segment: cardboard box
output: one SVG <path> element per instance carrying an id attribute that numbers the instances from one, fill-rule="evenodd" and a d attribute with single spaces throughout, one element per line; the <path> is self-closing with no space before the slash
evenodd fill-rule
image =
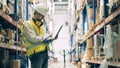
<path id="1" fill-rule="evenodd" d="M 91 57 L 94 57 L 94 49 L 92 48 L 87 48 L 86 51 L 87 56 L 86 60 L 91 60 Z"/>
<path id="2" fill-rule="evenodd" d="M 87 40 L 87 46 L 85 47 L 89 48 L 93 48 L 94 43 L 93 42 L 93 38 L 91 38 Z"/>
<path id="3" fill-rule="evenodd" d="M 10 67 L 13 68 L 20 68 L 20 60 L 11 60 L 10 63 Z"/>

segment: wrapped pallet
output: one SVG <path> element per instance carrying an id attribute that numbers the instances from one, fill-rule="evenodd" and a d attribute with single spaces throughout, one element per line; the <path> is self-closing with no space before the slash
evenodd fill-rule
<path id="1" fill-rule="evenodd" d="M 107 27 L 107 32 L 105 41 L 104 45 L 104 49 L 105 53 L 107 59 L 113 58 L 113 60 L 119 59 L 120 57 L 120 53 L 119 55 L 120 49 L 120 44 L 119 46 L 120 42 L 120 35 L 118 34 L 113 30 L 112 31 L 113 27 L 111 30 L 111 26 L 109 24 Z M 119 26 L 117 27 L 119 28 Z M 118 29 L 118 30 L 119 30 L 120 29 Z"/>
<path id="2" fill-rule="evenodd" d="M 104 36 L 102 35 L 97 34 L 95 35 L 94 36 L 94 56 L 95 58 L 99 57 L 104 53 L 102 52 L 103 40 Z"/>
<path id="3" fill-rule="evenodd" d="M 116 60 L 120 59 L 120 53 L 119 55 L 120 49 L 120 36 L 116 33 L 114 31 L 113 36 L 114 41 L 113 39 L 114 45 L 114 49 L 113 53 L 114 53 L 113 59 Z"/>
<path id="4" fill-rule="evenodd" d="M 118 32 L 117 34 L 114 29 L 113 32 L 114 30 L 113 35 L 113 37 L 114 41 L 113 39 L 114 43 L 114 58 L 115 60 L 118 59 L 116 60 L 120 59 L 120 53 L 119 55 L 120 49 L 120 24 L 117 25 L 119 26 L 112 29 L 118 28 Z"/>
<path id="5" fill-rule="evenodd" d="M 100 65 L 100 68 L 108 68 L 108 63 L 106 59 L 104 59 Z"/>
<path id="6" fill-rule="evenodd" d="M 100 44 L 99 40 L 100 42 L 100 39 L 98 35 L 94 35 L 94 57 L 98 58 L 96 57 L 98 57 L 100 53 L 99 48 Z"/>
<path id="7" fill-rule="evenodd" d="M 105 57 L 108 59 L 112 58 L 113 56 L 113 39 L 114 41 L 113 36 L 112 30 L 110 25 L 107 25 L 107 31 L 105 41 L 103 49 L 104 48 Z"/>

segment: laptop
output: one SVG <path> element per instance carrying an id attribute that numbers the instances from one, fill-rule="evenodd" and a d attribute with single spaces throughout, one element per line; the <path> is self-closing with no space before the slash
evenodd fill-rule
<path id="1" fill-rule="evenodd" d="M 58 36 L 63 26 L 63 25 L 60 26 L 56 34 L 54 35 L 53 39 L 55 39 Z M 44 39 L 45 42 L 48 42 L 51 41 L 51 39 L 48 39 L 49 37 L 46 38 L 46 39 Z M 47 40 L 46 39 L 47 39 Z M 45 40 L 46 40 L 46 41 Z"/>

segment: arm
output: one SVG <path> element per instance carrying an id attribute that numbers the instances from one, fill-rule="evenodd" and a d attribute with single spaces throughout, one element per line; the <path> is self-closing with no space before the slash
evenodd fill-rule
<path id="1" fill-rule="evenodd" d="M 39 43 L 44 41 L 44 39 L 45 39 L 51 35 L 49 35 L 47 34 L 43 36 L 40 36 L 36 35 L 35 31 L 34 31 L 31 29 L 29 24 L 28 23 L 24 25 L 24 34 L 30 42 L 35 43 Z"/>

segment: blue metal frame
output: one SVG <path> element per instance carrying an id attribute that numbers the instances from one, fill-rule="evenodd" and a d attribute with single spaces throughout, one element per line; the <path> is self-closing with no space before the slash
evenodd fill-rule
<path id="1" fill-rule="evenodd" d="M 28 20 L 29 16 L 28 5 L 28 0 L 26 0 L 26 20 Z"/>
<path id="2" fill-rule="evenodd" d="M 104 17 L 105 19 L 108 15 L 107 10 L 107 4 L 108 0 L 104 0 Z M 104 26 L 104 38 L 106 35 L 106 26 Z"/>
<path id="3" fill-rule="evenodd" d="M 89 30 L 89 26 L 88 17 L 88 0 L 86 0 L 86 18 L 87 26 L 87 30 Z"/>
<path id="4" fill-rule="evenodd" d="M 74 37 L 72 33 L 70 40 L 71 41 L 70 45 L 72 48 L 73 44 L 73 41 Z M 70 58 L 72 61 L 73 55 L 71 55 L 75 52 L 71 51 L 70 54 Z"/>
<path id="5" fill-rule="evenodd" d="M 14 13 L 17 14 L 18 13 L 17 8 L 18 10 L 18 5 L 17 0 L 14 0 Z"/>
<path id="6" fill-rule="evenodd" d="M 94 17 L 94 18 L 93 20 L 95 25 L 96 21 L 96 0 L 93 0 L 93 5 Z"/>
<path id="7" fill-rule="evenodd" d="M 14 0 L 14 14 L 17 15 L 18 13 L 18 1 L 16 0 Z M 18 51 L 16 51 L 15 55 L 15 59 L 18 59 Z M 18 28 L 16 28 L 17 32 L 18 32 Z M 18 42 L 18 38 L 17 36 L 17 40 Z M 18 35 L 18 33 L 16 34 Z"/>
<path id="8" fill-rule="evenodd" d="M 82 33 L 84 36 L 84 11 L 82 11 Z"/>
<path id="9" fill-rule="evenodd" d="M 104 0 L 104 18 L 108 17 L 107 16 L 107 1 L 109 0 Z"/>

